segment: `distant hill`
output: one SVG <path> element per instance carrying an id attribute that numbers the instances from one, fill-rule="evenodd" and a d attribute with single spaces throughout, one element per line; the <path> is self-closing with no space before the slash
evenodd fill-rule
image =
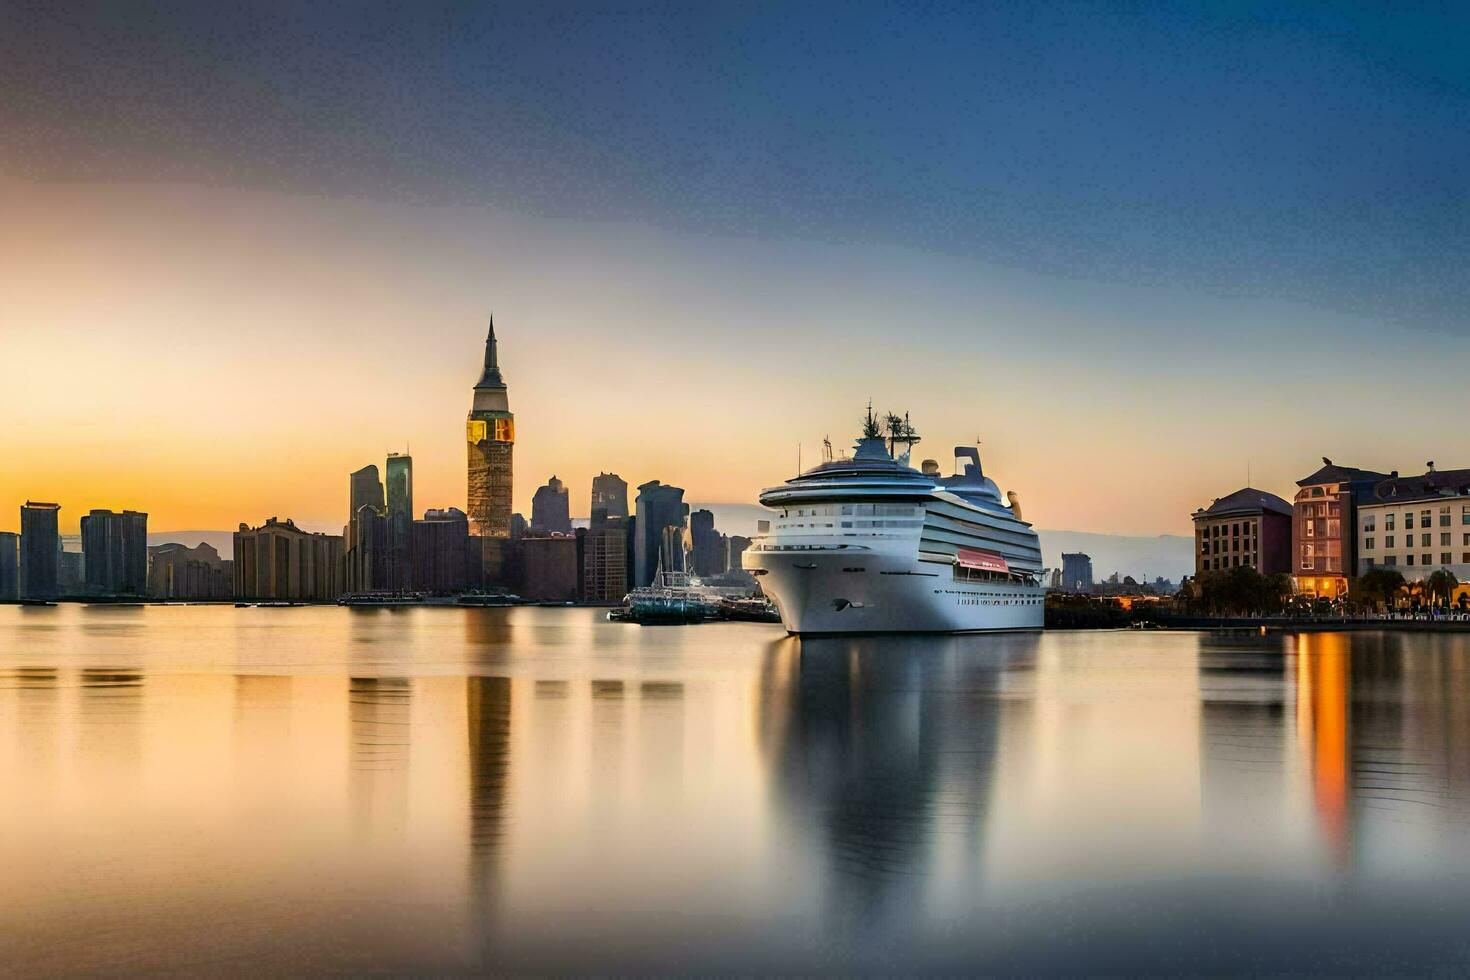
<path id="1" fill-rule="evenodd" d="M 1082 552 L 1091 556 L 1096 577 L 1100 580 L 1115 571 L 1141 579 L 1146 575 L 1149 580 L 1161 576 L 1177 583 L 1182 576 L 1193 574 L 1192 538 L 1178 535 L 1128 536 L 1102 533 L 1039 529 L 1045 564 L 1052 568 L 1060 567 L 1062 552 Z M 770 511 L 756 505 L 735 503 L 691 503 L 691 510 L 704 508 L 713 511 L 717 529 L 727 534 L 754 535 L 758 520 L 769 518 Z M 204 541 L 214 547 L 223 558 L 232 558 L 234 532 L 219 530 L 188 530 L 149 533 L 149 545 L 173 542 L 194 546 Z"/>

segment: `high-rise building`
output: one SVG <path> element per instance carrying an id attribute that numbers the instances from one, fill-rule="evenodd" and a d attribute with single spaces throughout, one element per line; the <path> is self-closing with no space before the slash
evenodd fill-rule
<path id="1" fill-rule="evenodd" d="M 60 559 L 59 504 L 27 501 L 20 511 L 19 587 L 21 599 L 52 599 L 58 596 Z"/>
<path id="2" fill-rule="evenodd" d="M 608 518 L 594 523 L 586 532 L 583 549 L 583 599 L 588 602 L 618 602 L 628 593 L 627 564 L 627 539 L 626 518 Z"/>
<path id="3" fill-rule="evenodd" d="M 234 558 L 235 594 L 237 598 L 313 602 L 332 602 L 341 595 L 342 540 L 340 536 L 306 532 L 289 520 L 283 521 L 271 516 L 264 525 L 254 529 L 242 522 L 234 536 Z"/>
<path id="4" fill-rule="evenodd" d="M 612 473 L 601 473 L 592 480 L 590 512 L 590 523 L 595 529 L 601 521 L 622 520 L 628 518 L 628 484 L 617 475 Z"/>
<path id="5" fill-rule="evenodd" d="M 1323 456 L 1323 466 L 1311 475 L 1296 482 L 1299 488 L 1293 500 L 1292 570 L 1294 584 L 1299 594 L 1334 599 L 1346 592 L 1349 574 L 1358 568 L 1356 552 L 1357 536 L 1355 532 L 1358 505 L 1375 500 L 1374 490 L 1381 483 L 1391 479 L 1390 475 L 1335 464 Z"/>
<path id="6" fill-rule="evenodd" d="M 0 532 L 0 601 L 14 601 L 20 597 L 19 583 L 19 559 L 20 535 L 16 532 Z"/>
<path id="7" fill-rule="evenodd" d="M 726 555 L 721 536 L 716 530 L 713 513 L 705 508 L 691 512 L 689 526 L 693 557 L 693 570 L 700 578 L 713 578 L 726 572 Z"/>
<path id="8" fill-rule="evenodd" d="M 531 530 L 537 533 L 570 534 L 571 530 L 569 507 L 569 495 L 562 482 L 554 474 L 546 484 L 537 489 L 533 497 L 532 507 Z"/>
<path id="9" fill-rule="evenodd" d="M 233 593 L 233 561 L 221 559 L 216 549 L 202 541 L 197 547 L 191 548 L 180 543 L 168 543 L 148 548 L 148 595 L 154 598 L 196 600 L 229 598 Z"/>
<path id="10" fill-rule="evenodd" d="M 362 506 L 372 506 L 380 509 L 386 507 L 383 483 L 379 479 L 379 472 L 376 465 L 370 464 L 350 474 L 349 520 Z"/>
<path id="11" fill-rule="evenodd" d="M 1246 487 L 1213 501 L 1209 507 L 1197 510 L 1192 516 L 1195 532 L 1196 575 L 1209 571 L 1219 571 L 1242 566 L 1252 568 L 1265 575 L 1291 572 L 1292 505 L 1274 494 Z"/>
<path id="12" fill-rule="evenodd" d="M 1063 590 L 1075 592 L 1089 592 L 1093 586 L 1093 571 L 1091 557 L 1083 553 L 1063 553 L 1063 559 L 1061 586 Z"/>
<path id="13" fill-rule="evenodd" d="M 413 521 L 413 589 L 438 595 L 456 594 L 468 589 L 471 569 L 467 515 L 456 507 L 442 510 L 427 509 L 422 520 Z"/>
<path id="14" fill-rule="evenodd" d="M 412 586 L 413 577 L 412 568 L 413 483 L 412 458 L 406 454 L 389 454 L 386 461 L 387 541 L 386 587 L 395 591 L 408 591 Z"/>
<path id="15" fill-rule="evenodd" d="M 147 590 L 147 514 L 133 511 L 113 512 L 108 510 L 94 509 L 80 520 L 84 582 L 88 593 L 114 595 L 145 595 Z"/>
<path id="16" fill-rule="evenodd" d="M 737 535 L 730 535 L 725 538 L 726 556 L 726 567 L 729 572 L 743 571 L 742 556 L 752 543 L 751 538 Z"/>
<path id="17" fill-rule="evenodd" d="M 388 591 L 392 588 L 389 577 L 389 523 L 387 510 L 365 504 L 357 511 L 348 527 L 352 539 L 344 541 L 343 578 L 344 591 L 355 593 Z"/>
<path id="18" fill-rule="evenodd" d="M 497 344 L 492 317 L 486 342 L 482 375 L 474 387 L 472 405 L 467 421 L 468 515 L 472 547 L 479 555 L 479 581 L 485 585 L 504 585 L 511 553 L 508 544 L 511 533 L 514 418 L 508 407 L 507 387 L 498 368 Z"/>
<path id="19" fill-rule="evenodd" d="M 635 569 L 635 587 L 652 584 L 662 551 L 668 551 L 671 561 L 664 564 L 664 571 L 682 570 L 682 541 L 676 545 L 666 539 L 665 528 L 674 528 L 682 534 L 689 507 L 683 502 L 683 489 L 654 480 L 639 486 L 636 500 Z M 675 551 L 678 555 L 678 568 L 674 567 L 672 560 Z"/>
<path id="20" fill-rule="evenodd" d="M 577 558 L 577 539 L 573 535 L 528 536 L 522 543 L 523 580 L 519 592 L 526 599 L 549 602 L 569 602 L 577 600 L 579 585 L 579 568 Z"/>

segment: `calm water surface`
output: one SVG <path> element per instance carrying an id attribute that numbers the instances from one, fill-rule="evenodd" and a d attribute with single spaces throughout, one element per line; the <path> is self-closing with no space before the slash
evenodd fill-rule
<path id="1" fill-rule="evenodd" d="M 792 640 L 776 627 L 735 624 L 656 629 L 607 623 L 593 610 L 61 608 L 0 608 L 0 962 L 7 973 L 417 970 L 1142 972 L 1458 970 L 1470 957 L 1470 638 L 1416 634 L 1298 635 L 1075 633 L 996 637 Z"/>

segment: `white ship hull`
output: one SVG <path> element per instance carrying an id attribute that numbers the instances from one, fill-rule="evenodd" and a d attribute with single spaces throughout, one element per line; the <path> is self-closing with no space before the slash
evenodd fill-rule
<path id="1" fill-rule="evenodd" d="M 881 632 L 953 632 L 1039 630 L 1043 627 L 1044 595 L 1042 587 L 1005 583 L 953 581 L 950 567 L 909 559 L 870 553 L 859 559 L 854 555 L 813 552 L 765 553 L 750 556 L 749 566 L 761 568 L 760 587 L 777 606 L 787 631 L 801 634 Z"/>

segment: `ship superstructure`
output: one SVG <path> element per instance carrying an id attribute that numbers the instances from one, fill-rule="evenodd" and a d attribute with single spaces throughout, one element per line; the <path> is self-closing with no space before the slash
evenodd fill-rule
<path id="1" fill-rule="evenodd" d="M 741 559 L 780 610 L 783 624 L 793 633 L 1027 630 L 1042 627 L 1044 607 L 1043 570 L 1038 536 L 1021 517 L 1014 493 L 1007 505 L 995 483 L 984 475 L 977 447 L 956 447 L 956 472 L 942 477 L 934 460 L 925 460 L 918 471 L 907 464 L 919 437 L 906 417 L 874 418 L 870 409 L 852 458 L 830 459 L 761 494 L 760 503 L 776 513 Z"/>

